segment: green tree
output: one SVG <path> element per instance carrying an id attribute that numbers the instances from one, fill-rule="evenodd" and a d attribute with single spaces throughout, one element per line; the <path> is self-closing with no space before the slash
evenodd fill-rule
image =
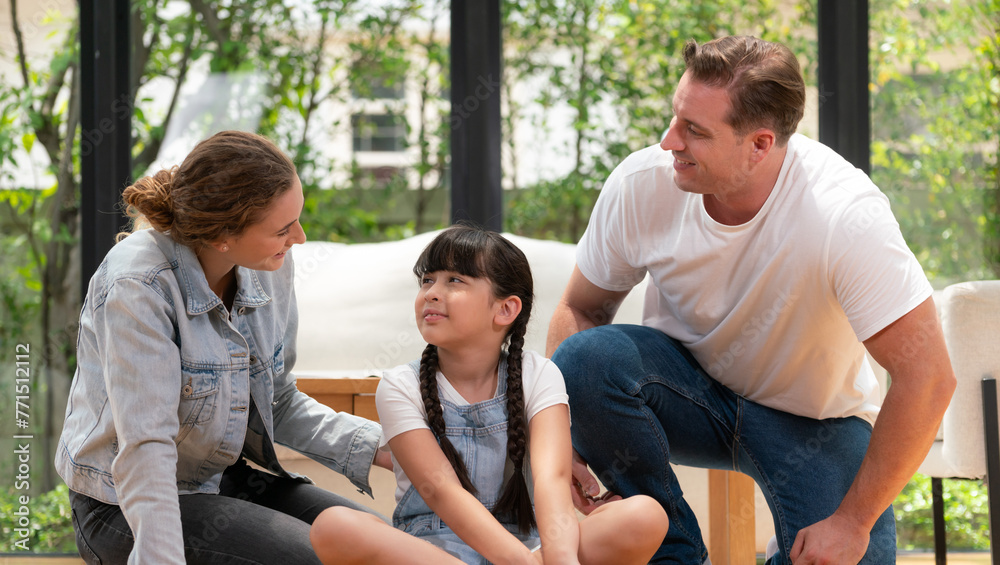
<path id="1" fill-rule="evenodd" d="M 943 480 L 942 494 L 948 550 L 986 550 L 990 549 L 988 500 L 983 481 L 955 479 Z M 897 526 L 897 545 L 901 550 L 926 550 L 934 547 L 933 521 L 930 477 L 917 473 L 893 503 Z"/>
<path id="2" fill-rule="evenodd" d="M 537 1 L 505 2 L 504 20 L 505 54 L 505 141 L 510 157 L 519 154 L 515 132 L 528 121 L 544 130 L 550 127 L 545 118 L 555 108 L 567 105 L 573 118 L 569 136 L 548 136 L 550 144 L 565 145 L 565 153 L 572 157 L 572 168 L 561 178 L 545 179 L 527 188 L 519 178 L 507 178 L 516 191 L 509 196 L 506 211 L 507 229 L 521 234 L 576 241 L 583 231 L 601 184 L 614 167 L 631 152 L 657 142 L 670 121 L 672 92 L 684 69 L 682 50 L 688 39 L 703 42 L 722 35 L 749 34 L 785 42 L 801 53 L 806 64 L 815 60 L 810 40 L 794 32 L 815 13 L 811 4 L 805 3 L 786 16 L 779 12 L 776 2 L 731 0 L 716 2 L 640 2 L 620 0 L 590 0 L 579 2 Z M 522 101 L 517 92 L 541 84 L 531 102 Z M 530 104 L 540 107 L 541 121 L 525 108 Z"/>

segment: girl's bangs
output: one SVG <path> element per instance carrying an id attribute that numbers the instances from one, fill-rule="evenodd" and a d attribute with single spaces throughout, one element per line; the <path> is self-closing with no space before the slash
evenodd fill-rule
<path id="1" fill-rule="evenodd" d="M 452 271 L 466 276 L 479 278 L 484 276 L 483 258 L 488 252 L 489 240 L 478 233 L 454 230 L 434 240 L 423 252 L 414 267 L 413 272 L 418 277 L 437 271 Z"/>

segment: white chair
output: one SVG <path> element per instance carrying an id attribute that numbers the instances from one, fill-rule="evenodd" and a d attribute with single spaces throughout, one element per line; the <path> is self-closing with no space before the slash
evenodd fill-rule
<path id="1" fill-rule="evenodd" d="M 942 484 L 943 478 L 985 479 L 989 500 L 990 540 L 999 540 L 996 520 L 1000 517 L 997 497 L 992 496 L 992 480 L 1000 481 L 1000 439 L 998 435 L 997 412 L 998 405 L 996 380 L 1000 375 L 1000 280 L 961 282 L 950 286 L 935 296 L 946 343 L 957 380 L 956 390 L 943 419 L 941 433 L 918 471 L 932 477 L 932 492 L 936 564 L 945 564 L 946 552 Z M 991 549 L 993 565 L 1000 563 L 1000 556 Z M 913 346 L 920 348 L 920 336 L 915 336 Z"/>

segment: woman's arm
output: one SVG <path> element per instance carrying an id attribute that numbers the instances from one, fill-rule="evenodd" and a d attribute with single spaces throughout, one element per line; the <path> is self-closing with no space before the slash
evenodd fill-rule
<path id="1" fill-rule="evenodd" d="M 466 543 L 493 563 L 511 563 L 536 564 L 534 557 L 523 543 L 506 530 L 476 498 L 462 487 L 454 470 L 441 450 L 431 431 L 427 429 L 415 429 L 400 434 L 389 440 L 390 448 L 400 466 L 429 507 Z"/>
<path id="2" fill-rule="evenodd" d="M 285 257 L 285 264 L 278 272 L 257 272 L 262 280 L 269 278 L 274 281 L 276 295 L 270 316 L 284 316 L 286 322 L 282 356 L 284 363 L 283 370 L 274 374 L 273 437 L 275 442 L 295 450 L 345 476 L 357 487 L 372 497 L 372 492 L 369 480 L 372 464 L 386 465 L 388 459 L 376 455 L 381 428 L 378 424 L 364 418 L 344 412 L 338 412 L 320 403 L 298 390 L 293 372 L 297 354 L 296 339 L 298 328 L 298 308 L 293 283 L 294 264 L 293 260 L 294 252 Z"/>
<path id="3" fill-rule="evenodd" d="M 580 538 L 578 517 L 575 512 L 570 490 L 572 454 L 568 405 L 556 404 L 540 411 L 529 421 L 531 467 L 534 485 L 536 516 L 542 544 L 542 550 L 546 565 L 568 563 L 577 565 Z"/>
<path id="4" fill-rule="evenodd" d="M 178 454 L 174 440 L 179 430 L 178 409 L 182 375 L 179 350 L 174 340 L 173 307 L 154 290 L 140 281 L 125 278 L 114 283 L 102 305 L 94 309 L 93 328 L 97 353 L 117 434 L 118 452 L 111 469 L 119 504 L 136 540 L 131 556 L 140 562 L 185 563 L 176 474 Z"/>

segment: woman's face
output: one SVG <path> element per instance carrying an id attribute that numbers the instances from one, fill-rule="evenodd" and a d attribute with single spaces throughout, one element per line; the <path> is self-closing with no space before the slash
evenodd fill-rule
<path id="1" fill-rule="evenodd" d="M 239 237 L 227 238 L 226 244 L 230 247 L 226 256 L 237 265 L 253 270 L 272 271 L 281 268 L 286 252 L 295 244 L 304 243 L 306 238 L 298 219 L 304 206 L 304 198 L 300 180 L 296 176 L 291 187 L 278 197 L 264 213 L 258 222 L 248 227 Z"/>

